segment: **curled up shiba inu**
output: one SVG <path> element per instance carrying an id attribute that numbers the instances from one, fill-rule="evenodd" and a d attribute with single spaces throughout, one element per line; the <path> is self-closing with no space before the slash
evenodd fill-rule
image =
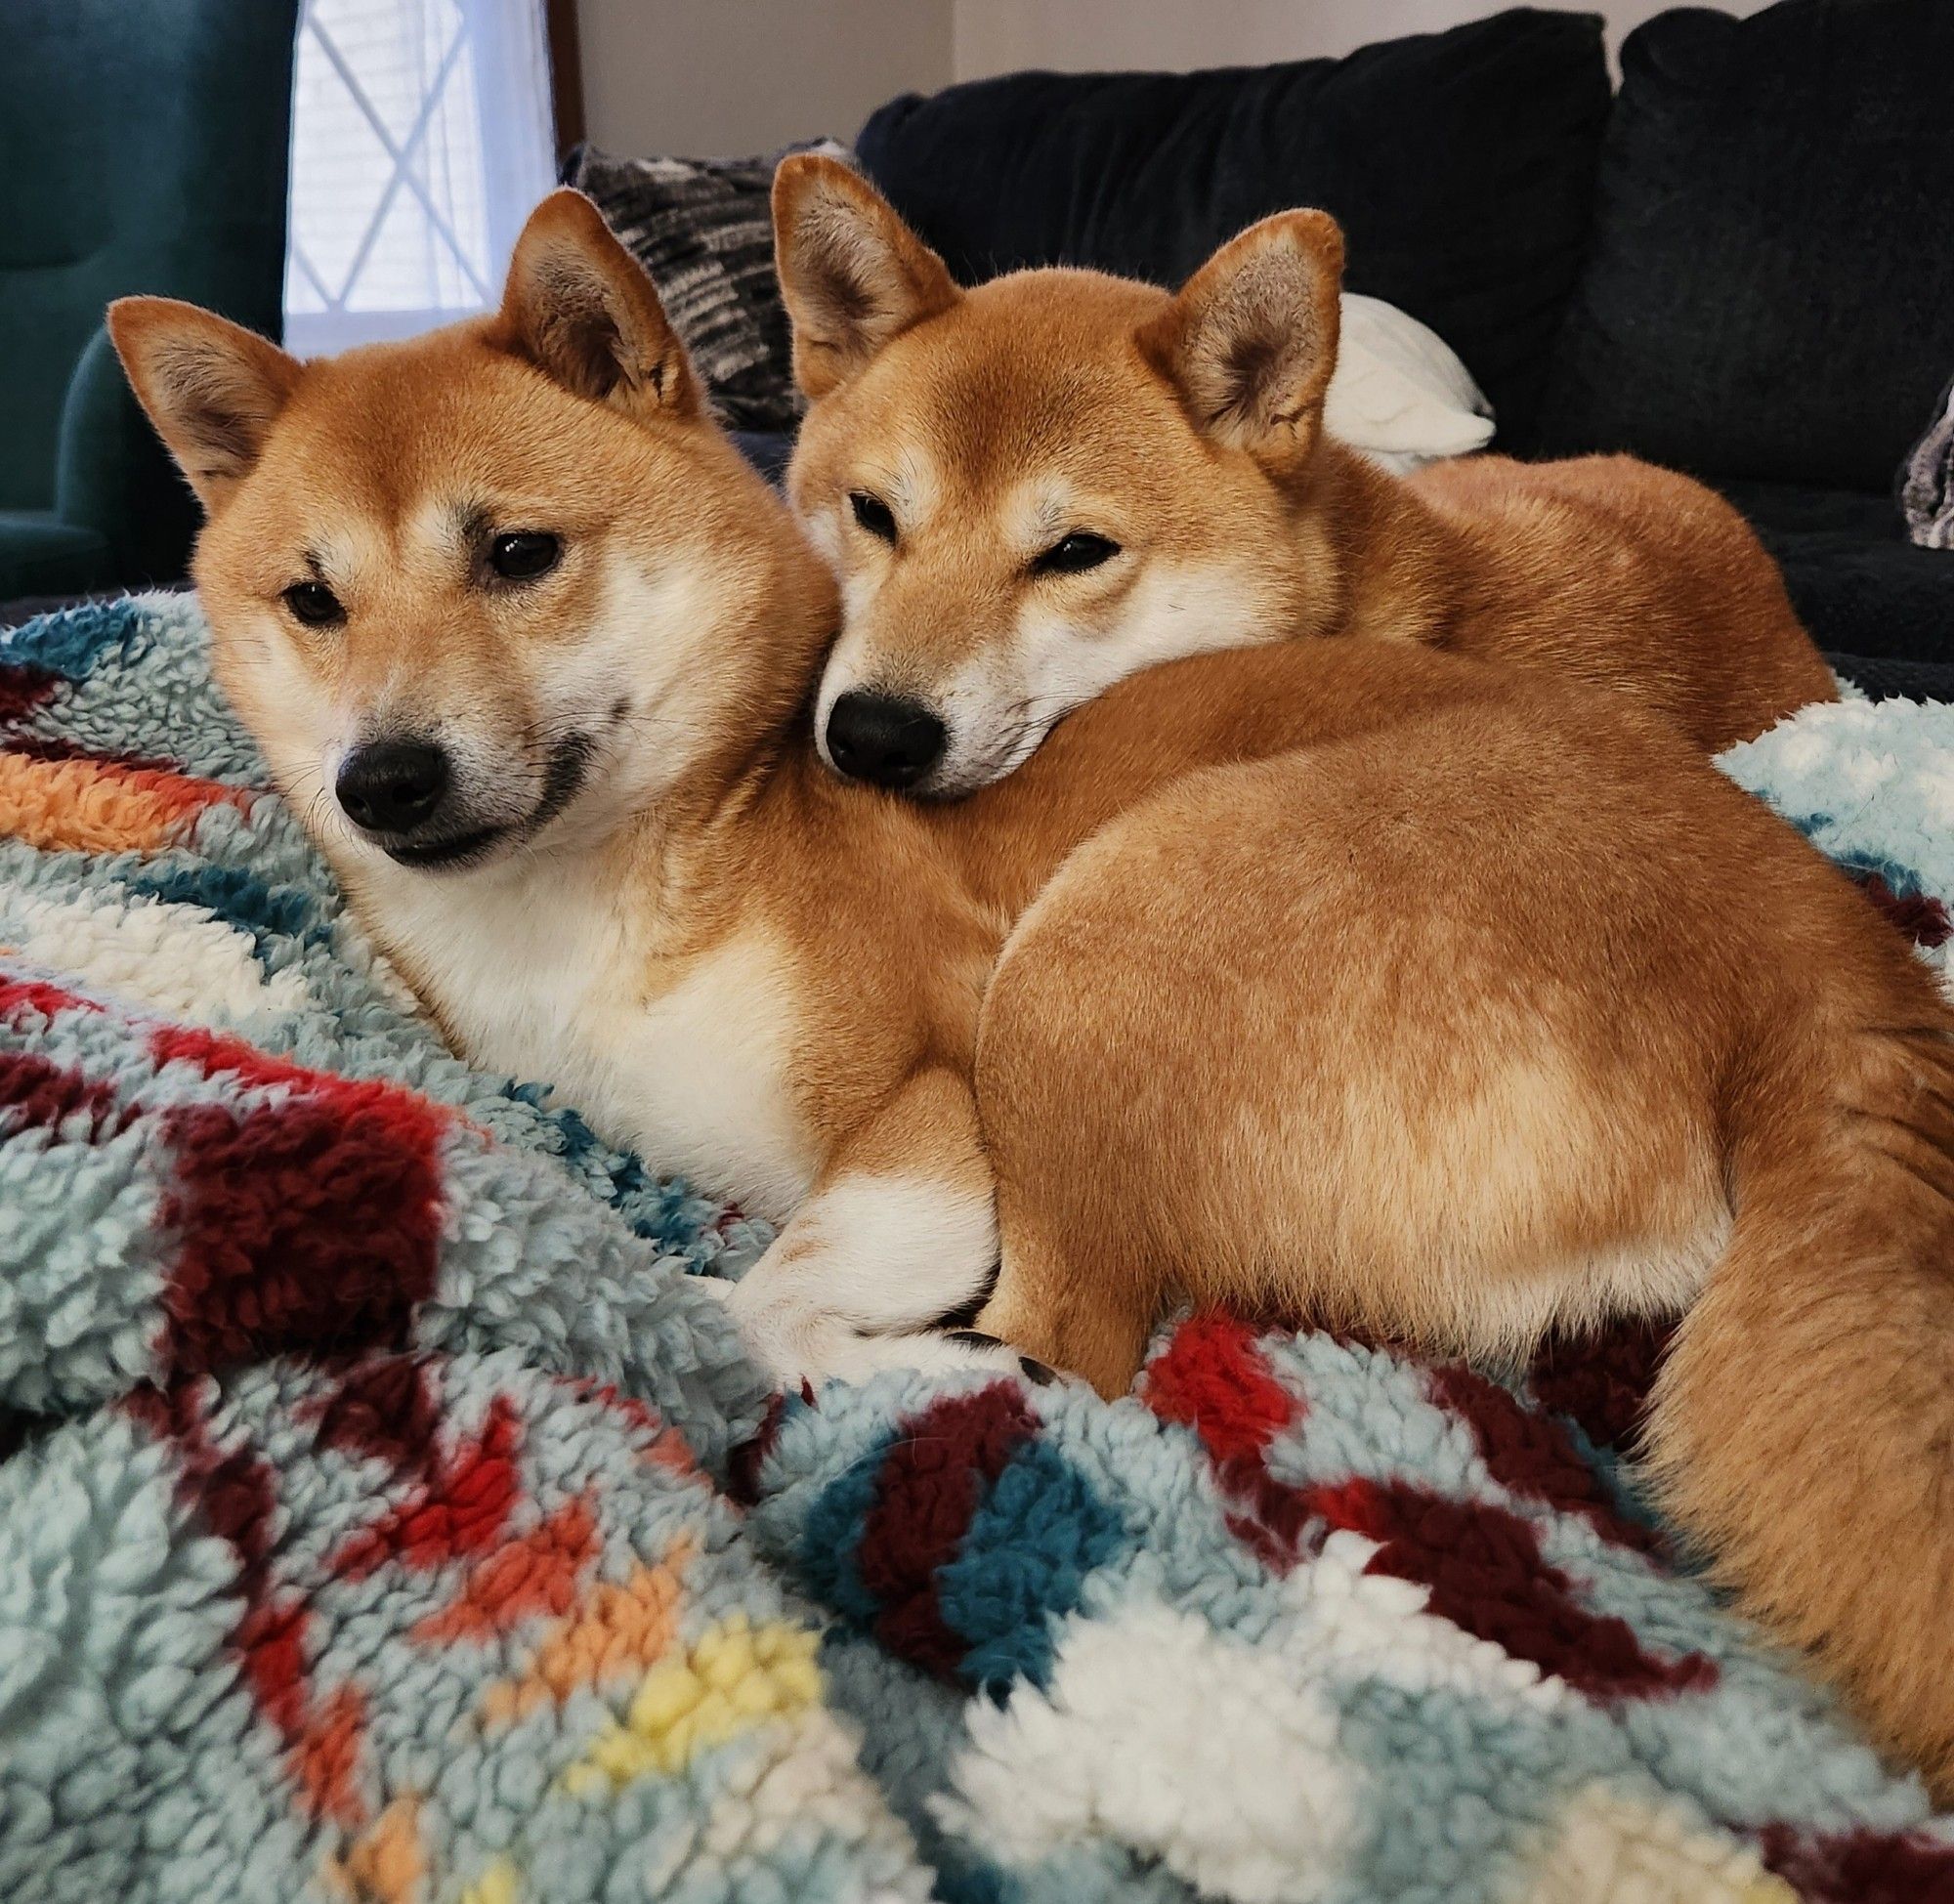
<path id="1" fill-rule="evenodd" d="M 1409 641 L 1608 687 L 1673 722 L 1712 752 L 1836 690 L 1768 556 L 1732 507 L 1691 480 L 1620 455 L 1530 466 L 1494 456 L 1435 464 L 1408 479 L 1390 474 L 1324 434 L 1323 405 L 1337 359 L 1342 238 L 1325 213 L 1299 210 L 1264 220 L 1223 247 L 1176 293 L 1083 270 L 1024 270 L 966 292 L 867 182 L 841 161 L 810 154 L 785 160 L 775 185 L 777 253 L 802 388 L 811 399 L 788 483 L 804 524 L 841 576 L 845 625 L 824 672 L 817 709 L 819 742 L 841 772 L 924 794 L 954 797 L 1010 773 L 1068 712 L 1141 667 L 1228 646 L 1336 636 Z"/>
<path id="2" fill-rule="evenodd" d="M 201 311 L 151 299 L 115 306 L 112 332 L 142 398 L 208 509 L 195 566 L 222 683 L 365 923 L 458 1046 L 483 1064 L 554 1080 L 615 1138 L 783 1225 L 730 1300 L 747 1341 L 786 1378 L 1035 1358 L 1121 1393 L 1168 1302 L 1248 1303 L 1466 1353 L 1511 1351 L 1556 1322 L 1686 1308 L 1655 1400 L 1648 1443 L 1667 1504 L 1758 1615 L 1843 1683 L 1883 1738 L 1954 1793 L 1954 1520 L 1945 1486 L 1954 1420 L 1954 1019 L 1902 941 L 1809 845 L 1628 700 L 1388 641 L 1273 644 L 1152 668 L 1095 699 L 1000 785 L 962 803 L 917 804 L 838 779 L 816 757 L 805 711 L 839 612 L 828 571 L 714 424 L 650 284 L 580 197 L 547 199 L 521 237 L 499 312 L 417 340 L 306 364 Z M 937 1328 L 973 1307 L 985 1344 Z"/>

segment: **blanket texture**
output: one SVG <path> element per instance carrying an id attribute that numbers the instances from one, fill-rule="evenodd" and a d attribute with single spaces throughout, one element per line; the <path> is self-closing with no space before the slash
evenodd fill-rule
<path id="1" fill-rule="evenodd" d="M 1869 1751 L 1835 1705 L 1708 1592 L 1639 1500 L 1624 1460 L 1663 1330 L 1553 1345 L 1504 1375 L 1203 1313 L 1163 1335 L 1135 1396 L 1111 1407 L 1073 1387 L 900 1376 L 771 1398 L 694 1277 L 742 1270 L 766 1234 L 614 1150 L 537 1082 L 487 1076 L 452 1057 L 360 932 L 209 682 L 193 605 L 154 598 L 76 612 L 0 637 L 0 1895 L 14 1904 L 308 1899 L 466 1904 L 913 1900 L 1544 1904 L 1912 1904 L 1954 1897 L 1954 1826 Z M 1724 763 L 1844 863 L 1937 964 L 1954 888 L 1954 709 L 1853 702 L 1810 710 Z"/>

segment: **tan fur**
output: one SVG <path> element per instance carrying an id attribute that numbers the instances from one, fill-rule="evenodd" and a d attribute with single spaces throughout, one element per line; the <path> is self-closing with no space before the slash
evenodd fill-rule
<path id="1" fill-rule="evenodd" d="M 957 795 L 1014 769 L 1057 719 L 1137 667 L 1223 646 L 1336 634 L 1405 640 L 1589 681 L 1631 697 L 1714 752 L 1836 689 L 1791 606 L 1776 568 L 1735 509 L 1696 482 L 1624 456 L 1529 465 L 1492 456 L 1434 465 L 1403 480 L 1322 435 L 1322 402 L 1336 360 L 1341 236 L 1326 214 L 1295 211 L 1261 222 L 1223 247 L 1176 294 L 1086 271 L 1025 270 L 959 293 L 891 208 L 836 160 L 802 154 L 783 163 L 776 188 L 777 245 L 784 295 L 798 327 L 821 326 L 826 354 L 789 476 L 794 504 L 842 580 L 845 625 L 822 689 L 822 710 L 851 687 L 921 701 L 952 729 L 945 764 L 918 791 Z M 835 253 L 883 286 L 873 321 L 836 343 Z M 1120 544 L 1106 567 L 1076 575 L 1039 574 L 1033 559 L 1074 529 Z M 901 533 L 893 548 L 850 520 L 848 497 L 860 491 L 890 504 Z"/>
<path id="2" fill-rule="evenodd" d="M 735 1319 L 785 1377 L 997 1359 L 929 1332 L 1000 1271 L 980 1325 L 1118 1393 L 1165 1301 L 1183 1294 L 1367 1326 L 1448 1350 L 1514 1351 L 1548 1325 L 1695 1301 L 1660 1388 L 1651 1438 L 1670 1502 L 1754 1611 L 1837 1676 L 1884 1740 L 1954 1794 L 1954 1541 L 1942 1486 L 1954 1434 L 1954 1018 L 1903 943 L 1805 842 L 1625 698 L 1397 642 L 1283 643 L 1150 668 L 1096 699 L 1002 784 L 955 806 L 917 806 L 836 781 L 808 746 L 803 709 L 837 610 L 831 582 L 778 502 L 688 398 L 654 301 L 581 201 L 561 194 L 534 215 L 500 315 L 420 340 L 302 367 L 236 343 L 217 382 L 267 424 L 253 462 L 216 486 L 196 564 L 221 679 L 374 934 L 475 1059 L 562 1081 L 608 1131 L 785 1224 L 730 1299 Z M 404 705 L 458 752 L 472 808 L 528 813 L 555 735 L 588 731 L 594 768 L 563 811 L 455 871 L 410 871 L 331 814 L 329 765 L 343 736 Z M 219 335 L 179 308 L 142 300 L 114 308 L 113 334 L 168 442 L 193 455 L 213 379 L 174 380 L 180 346 Z M 562 533 L 562 565 L 521 588 L 484 581 L 480 536 L 517 527 Z M 339 594 L 343 626 L 300 626 L 281 592 L 312 575 Z M 575 250 L 560 305 L 528 268 Z"/>

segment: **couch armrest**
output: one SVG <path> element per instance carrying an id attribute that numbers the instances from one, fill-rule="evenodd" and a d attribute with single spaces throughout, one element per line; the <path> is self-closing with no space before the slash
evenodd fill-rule
<path id="1" fill-rule="evenodd" d="M 60 426 L 56 479 L 56 509 L 64 521 L 98 530 L 109 541 L 114 583 L 130 587 L 177 581 L 185 576 L 198 519 L 197 505 L 130 391 L 106 328 L 99 328 L 87 345 L 69 381 Z"/>

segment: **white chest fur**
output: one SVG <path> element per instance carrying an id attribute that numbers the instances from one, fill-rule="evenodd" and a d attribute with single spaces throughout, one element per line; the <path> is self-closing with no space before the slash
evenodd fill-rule
<path id="1" fill-rule="evenodd" d="M 609 1140 L 636 1149 L 654 1170 L 683 1174 L 703 1190 L 731 1197 L 752 1214 L 783 1221 L 811 1186 L 816 1148 L 787 1088 L 795 1018 L 789 973 L 777 948 L 757 932 L 737 933 L 682 962 L 656 962 L 635 940 L 616 898 L 575 873 L 542 865 L 440 881 L 387 877 L 377 896 L 388 936 L 474 1063 L 549 1082 Z"/>

